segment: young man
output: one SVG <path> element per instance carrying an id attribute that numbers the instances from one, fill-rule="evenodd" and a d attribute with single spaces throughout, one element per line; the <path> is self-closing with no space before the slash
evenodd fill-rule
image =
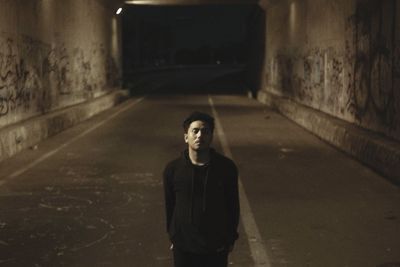
<path id="1" fill-rule="evenodd" d="M 233 249 L 234 243 L 238 236 L 237 230 L 239 219 L 238 172 L 233 161 L 218 153 L 210 147 L 213 137 L 214 119 L 206 113 L 194 112 L 183 122 L 184 134 L 184 139 L 188 147 L 180 157 L 167 164 L 163 176 L 165 195 L 167 230 L 172 244 L 175 267 L 227 267 L 228 253 Z"/>

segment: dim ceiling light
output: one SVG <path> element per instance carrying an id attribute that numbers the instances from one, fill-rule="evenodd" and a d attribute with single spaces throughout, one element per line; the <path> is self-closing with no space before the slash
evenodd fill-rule
<path id="1" fill-rule="evenodd" d="M 142 5 L 140 4 L 145 5 L 154 4 L 158 1 L 150 0 L 129 0 L 125 1 L 125 4 L 134 4 L 138 5 L 136 4 Z"/>
<path id="2" fill-rule="evenodd" d="M 119 8 L 118 9 L 116 12 L 117 15 L 121 13 L 122 12 L 122 8 L 121 7 Z"/>

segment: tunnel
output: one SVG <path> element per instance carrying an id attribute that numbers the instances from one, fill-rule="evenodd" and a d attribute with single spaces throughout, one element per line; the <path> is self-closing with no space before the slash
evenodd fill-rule
<path id="1" fill-rule="evenodd" d="M 249 267 L 346 267 L 400 267 L 400 19 L 400 6 L 397 0 L 125 0 L 3 0 L 0 7 L 0 266 L 102 266 L 173 267 L 175 258 L 174 237 L 184 231 L 181 227 L 171 236 L 166 207 L 166 173 L 171 161 L 191 149 L 190 132 L 185 125 L 185 118 L 194 111 L 208 114 L 213 118 L 212 129 L 198 129 L 201 135 L 211 133 L 211 153 L 217 153 L 235 165 L 240 216 L 237 227 L 238 237 L 228 245 L 226 266 Z M 228 194 L 221 184 L 207 178 L 202 190 L 215 183 L 220 197 Z M 207 204 L 206 194 L 201 190 L 203 212 L 220 206 Z M 197 174 L 193 174 L 192 195 L 196 192 Z M 208 238 L 217 239 L 218 231 Z M 178 182 L 176 192 L 184 186 Z M 216 219 L 214 225 L 224 224 Z"/>
<path id="2" fill-rule="evenodd" d="M 230 4 L 174 5 L 129 5 L 124 11 L 122 23 L 123 49 L 124 53 L 123 62 L 123 76 L 124 86 L 129 88 L 132 93 L 137 94 L 149 78 L 154 80 L 154 75 L 161 75 L 167 77 L 176 76 L 184 71 L 192 73 L 191 80 L 193 84 L 187 89 L 184 83 L 180 85 L 171 81 L 169 88 L 164 87 L 163 91 L 170 93 L 179 91 L 184 94 L 199 92 L 204 94 L 206 90 L 215 93 L 247 93 L 255 97 L 257 90 L 260 86 L 260 78 L 264 48 L 264 27 L 265 21 L 263 17 L 264 12 L 260 6 L 243 1 L 243 3 Z M 193 82 L 193 73 L 198 75 L 198 82 Z"/>

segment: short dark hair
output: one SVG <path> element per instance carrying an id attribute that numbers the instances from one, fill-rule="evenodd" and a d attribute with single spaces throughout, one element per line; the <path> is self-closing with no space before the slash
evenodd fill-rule
<path id="1" fill-rule="evenodd" d="M 191 123 L 195 121 L 202 121 L 206 123 L 207 123 L 210 128 L 211 132 L 215 131 L 214 130 L 214 118 L 208 114 L 203 112 L 195 111 L 194 111 L 184 120 L 183 125 L 184 132 L 187 133 Z"/>

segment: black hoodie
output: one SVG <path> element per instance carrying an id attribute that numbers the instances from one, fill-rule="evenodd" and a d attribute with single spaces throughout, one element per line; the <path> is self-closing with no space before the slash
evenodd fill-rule
<path id="1" fill-rule="evenodd" d="M 211 253 L 225 250 L 234 243 L 238 236 L 237 230 L 239 218 L 238 173 L 236 166 L 233 161 L 218 153 L 211 149 L 210 156 L 210 162 L 205 166 L 199 167 L 192 164 L 189 158 L 187 149 L 184 151 L 180 157 L 168 163 L 164 171 L 164 183 L 167 224 L 167 229 L 170 239 L 174 246 L 184 251 L 196 253 Z"/>

